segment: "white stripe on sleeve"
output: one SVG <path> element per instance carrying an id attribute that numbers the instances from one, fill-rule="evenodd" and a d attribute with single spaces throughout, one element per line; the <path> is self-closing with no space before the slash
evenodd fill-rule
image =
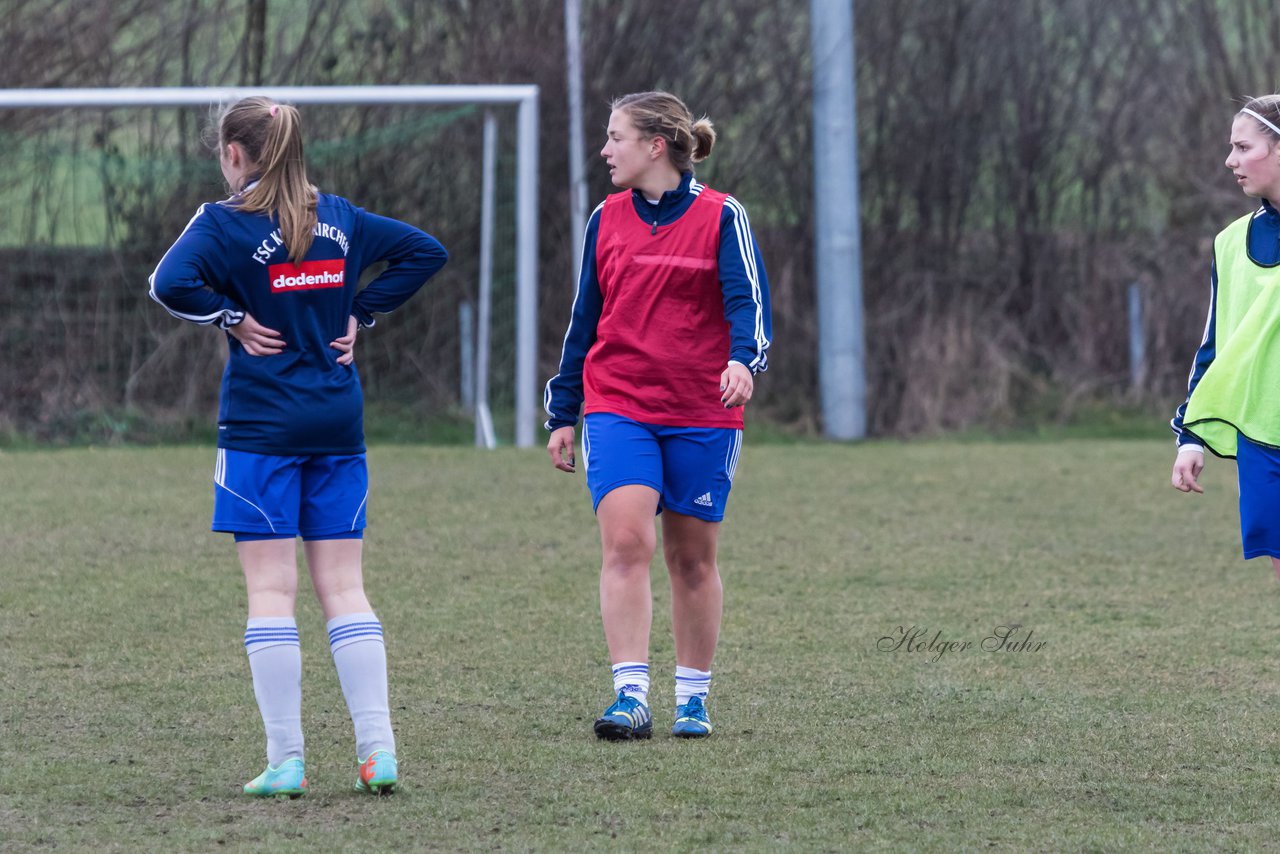
<path id="1" fill-rule="evenodd" d="M 748 366 L 753 371 L 767 363 L 766 353 L 770 343 L 764 334 L 763 303 L 758 271 L 755 260 L 754 242 L 745 208 L 731 196 L 727 196 L 725 203 L 733 214 L 735 231 L 745 270 L 752 289 L 752 299 L 755 306 L 754 335 L 757 351 L 756 356 Z"/>

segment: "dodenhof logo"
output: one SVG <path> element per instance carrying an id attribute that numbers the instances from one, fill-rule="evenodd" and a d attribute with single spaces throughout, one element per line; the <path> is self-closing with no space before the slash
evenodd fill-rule
<path id="1" fill-rule="evenodd" d="M 268 270 L 272 293 L 284 293 L 327 288 L 342 288 L 345 280 L 345 263 L 343 259 L 331 259 L 327 260 L 305 261 L 301 265 L 285 264 L 269 265 Z"/>

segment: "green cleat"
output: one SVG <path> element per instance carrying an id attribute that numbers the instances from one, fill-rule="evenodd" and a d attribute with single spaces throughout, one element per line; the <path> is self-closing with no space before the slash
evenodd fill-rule
<path id="1" fill-rule="evenodd" d="M 380 795 L 389 795 L 395 792 L 398 785 L 398 765 L 396 757 L 387 750 L 376 750 L 360 764 L 358 777 L 354 786 L 357 791 Z"/>
<path id="2" fill-rule="evenodd" d="M 265 771 L 243 787 L 243 792 L 248 795 L 259 797 L 270 797 L 296 799 L 307 792 L 308 783 L 305 776 L 303 759 L 293 758 L 285 761 L 278 767 L 274 768 L 269 765 Z"/>

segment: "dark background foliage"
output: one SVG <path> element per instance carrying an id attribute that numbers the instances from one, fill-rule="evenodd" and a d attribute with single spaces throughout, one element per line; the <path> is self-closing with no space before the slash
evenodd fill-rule
<path id="1" fill-rule="evenodd" d="M 1068 419 L 1084 405 L 1137 405 L 1155 413 L 1174 406 L 1203 323 L 1212 235 L 1250 207 L 1221 168 L 1230 118 L 1242 97 L 1275 90 L 1280 11 L 1261 0 L 857 0 L 857 74 L 870 420 L 873 433 L 903 435 Z M 216 166 L 201 136 L 209 116 L 199 110 L 0 111 L 0 138 L 12 154 L 0 172 L 0 194 L 10 201 L 0 233 L 0 433 L 47 439 L 182 436 L 211 420 L 224 346 L 219 333 L 177 322 L 146 298 L 146 276 L 198 204 L 222 192 Z M 563 6 L 559 0 L 397 0 L 299 3 L 262 0 L 9 0 L 0 4 L 2 87 L 528 83 L 540 85 L 539 374 L 553 373 L 573 291 L 567 155 Z M 584 0 L 582 37 L 591 205 L 612 190 L 597 157 L 611 97 L 635 90 L 669 88 L 715 122 L 721 139 L 698 177 L 744 201 L 765 255 L 774 300 L 775 342 L 770 371 L 759 384 L 756 416 L 797 432 L 819 431 L 812 243 L 811 98 L 808 4 L 800 0 L 685 3 Z M 369 397 L 423 420 L 458 409 L 457 304 L 473 295 L 477 275 L 481 108 L 307 108 L 312 178 L 372 210 L 413 221 L 442 239 L 454 260 L 416 301 L 362 338 L 359 361 Z M 501 145 L 494 403 L 509 400 L 514 116 L 503 113 Z M 1135 281 L 1143 288 L 1149 370 L 1136 386 L 1129 376 L 1126 292 Z M 81 210 L 102 209 L 81 235 Z"/>

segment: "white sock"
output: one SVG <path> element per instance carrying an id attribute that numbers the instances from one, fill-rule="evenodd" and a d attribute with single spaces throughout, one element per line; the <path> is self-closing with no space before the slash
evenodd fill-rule
<path id="1" fill-rule="evenodd" d="M 291 758 L 303 758 L 303 738 L 301 724 L 301 659 L 299 638 L 295 620 L 291 617 L 251 618 L 247 621 L 244 641 L 253 679 L 254 691 L 266 733 L 268 764 L 274 768 Z"/>
<path id="2" fill-rule="evenodd" d="M 677 666 L 675 674 L 675 686 L 676 702 L 677 706 L 686 704 L 692 696 L 697 696 L 705 702 L 709 689 L 711 678 L 711 672 L 698 670 L 693 668 Z"/>
<path id="3" fill-rule="evenodd" d="M 619 662 L 612 666 L 614 689 L 615 694 L 624 693 L 647 705 L 647 695 L 650 685 L 650 681 L 648 664 L 644 662 Z"/>
<path id="4" fill-rule="evenodd" d="M 343 615 L 328 621 L 327 626 L 334 662 L 355 730 L 357 757 L 361 762 L 377 749 L 395 753 L 395 743 L 390 721 L 386 656 L 382 627 L 375 614 L 366 612 Z"/>

